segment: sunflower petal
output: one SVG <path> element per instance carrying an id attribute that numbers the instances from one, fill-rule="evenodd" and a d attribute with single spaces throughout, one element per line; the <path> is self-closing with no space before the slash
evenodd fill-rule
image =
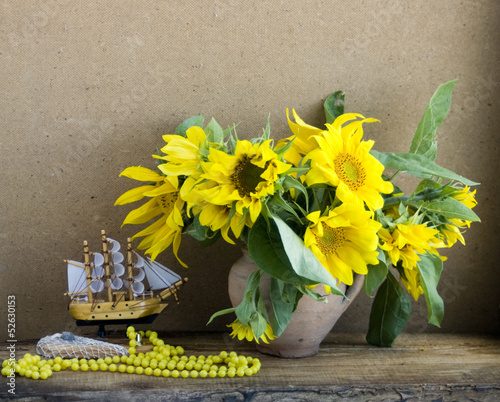
<path id="1" fill-rule="evenodd" d="M 124 176 L 139 181 L 156 182 L 164 180 L 163 176 L 156 172 L 147 168 L 139 166 L 132 166 L 134 167 L 129 167 L 122 171 L 119 176 Z"/>
<path id="2" fill-rule="evenodd" d="M 131 211 L 126 217 L 122 224 L 122 228 L 126 224 L 142 224 L 147 222 L 157 216 L 161 214 L 162 212 L 161 208 L 157 204 L 156 199 L 152 199 L 140 207 Z"/>
<path id="3" fill-rule="evenodd" d="M 130 203 L 141 200 L 141 199 L 148 194 L 144 194 L 156 187 L 152 185 L 147 185 L 143 186 L 140 186 L 127 191 L 123 194 L 116 200 L 114 205 L 122 205 Z"/>
<path id="4" fill-rule="evenodd" d="M 161 195 L 178 191 L 178 189 L 168 181 L 165 181 L 162 185 L 158 186 L 153 186 L 153 189 L 148 191 L 143 194 L 149 197 L 155 197 Z"/>

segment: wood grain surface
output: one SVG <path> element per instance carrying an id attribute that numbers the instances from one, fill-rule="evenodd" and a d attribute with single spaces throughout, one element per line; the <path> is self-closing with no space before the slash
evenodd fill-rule
<path id="1" fill-rule="evenodd" d="M 56 373 L 48 380 L 36 381 L 20 377 L 16 377 L 16 396 L 22 400 L 84 400 L 116 401 L 120 399 L 146 401 L 230 401 L 319 400 L 324 401 L 349 399 L 358 401 L 401 400 L 476 400 L 487 401 L 500 399 L 500 339 L 482 336 L 466 335 L 403 334 L 393 348 L 380 348 L 367 345 L 362 334 L 331 333 L 324 342 L 317 357 L 302 359 L 281 359 L 260 354 L 249 344 L 235 341 L 226 334 L 218 333 L 160 335 L 168 344 L 183 346 L 187 355 L 216 354 L 223 350 L 259 357 L 262 363 L 261 371 L 253 377 L 204 379 L 161 378 L 108 372 L 77 372 L 67 371 Z M 36 341 L 18 343 L 16 353 L 19 359 L 27 352 L 34 353 Z M 110 335 L 110 340 L 117 343 L 126 343 L 124 339 L 116 335 Z M 0 388 L 0 399 L 8 397 L 6 385 Z M 0 351 L 1 359 L 8 357 L 5 344 Z"/>

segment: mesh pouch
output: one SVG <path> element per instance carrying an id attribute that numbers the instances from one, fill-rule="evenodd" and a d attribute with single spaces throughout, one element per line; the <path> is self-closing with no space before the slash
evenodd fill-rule
<path id="1" fill-rule="evenodd" d="M 42 355 L 47 358 L 54 358 L 58 356 L 65 358 L 80 358 L 91 359 L 104 358 L 108 356 L 119 356 L 128 355 L 128 349 L 122 346 L 79 336 L 75 336 L 69 332 L 62 332 L 47 336 L 39 340 L 36 347 L 37 354 Z"/>

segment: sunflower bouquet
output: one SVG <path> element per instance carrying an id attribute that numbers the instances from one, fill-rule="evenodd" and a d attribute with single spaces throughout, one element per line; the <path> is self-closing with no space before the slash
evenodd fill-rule
<path id="1" fill-rule="evenodd" d="M 444 259 L 437 250 L 451 247 L 458 241 L 464 244 L 463 230 L 479 218 L 471 209 L 477 204 L 470 186 L 477 184 L 435 163 L 437 130 L 449 111 L 454 80 L 439 87 L 429 103 L 417 128 L 408 153 L 384 153 L 373 150 L 374 141 L 363 139 L 363 127 L 378 120 L 353 113 L 344 113 L 344 94 L 336 91 L 324 103 L 326 123 L 322 129 L 305 123 L 294 110 L 287 114 L 291 135 L 276 142 L 271 139 L 269 120 L 261 136 L 250 140 L 238 138 L 235 125 L 224 130 L 213 118 L 204 128 L 204 116 L 193 116 L 177 127 L 174 134 L 164 135 L 165 145 L 153 156 L 157 161 L 157 170 L 136 166 L 126 168 L 120 175 L 147 183 L 124 193 L 116 202 L 117 206 L 137 201 L 147 197 L 148 201 L 128 214 L 122 224 L 150 224 L 133 237 L 142 239 L 138 247 L 154 258 L 171 246 L 175 257 L 185 266 L 179 255 L 182 235 L 189 234 L 206 246 L 221 237 L 230 244 L 240 239 L 259 268 L 249 276 L 241 305 L 214 314 L 211 319 L 223 314 L 235 313 L 237 318 L 232 324 L 233 335 L 266 342 L 280 335 L 288 324 L 301 296 L 311 297 L 320 302 L 326 299 L 313 288 L 321 282 L 329 293 L 343 295 L 338 284 L 352 285 L 354 275 L 365 275 L 363 287 L 367 295 L 374 296 L 367 341 L 375 345 L 391 346 L 409 319 L 411 308 L 408 292 L 416 301 L 423 294 L 427 303 L 429 323 L 439 326 L 444 313 L 443 302 L 437 290 Z M 271 277 L 271 315 L 267 312 L 258 286 L 264 273 Z M 414 190 L 405 194 L 394 183 L 401 172 L 420 179 Z"/>

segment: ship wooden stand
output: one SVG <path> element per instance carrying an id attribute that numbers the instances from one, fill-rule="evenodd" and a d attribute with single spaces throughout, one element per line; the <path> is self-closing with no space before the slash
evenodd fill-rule
<path id="1" fill-rule="evenodd" d="M 105 325 L 123 324 L 128 325 L 139 323 L 150 323 L 169 305 L 165 300 L 173 296 L 178 303 L 178 294 L 180 288 L 187 280 L 161 264 L 148 258 L 143 258 L 132 249 L 131 238 L 127 239 L 126 262 L 124 255 L 120 252 L 121 246 L 119 242 L 106 236 L 106 232 L 101 230 L 101 252 L 90 252 L 88 242 L 83 241 L 83 262 L 66 260 L 68 277 L 68 292 L 64 294 L 70 297 L 69 310 L 71 315 L 79 326 L 86 325 L 99 325 L 98 336 L 105 337 Z"/>

